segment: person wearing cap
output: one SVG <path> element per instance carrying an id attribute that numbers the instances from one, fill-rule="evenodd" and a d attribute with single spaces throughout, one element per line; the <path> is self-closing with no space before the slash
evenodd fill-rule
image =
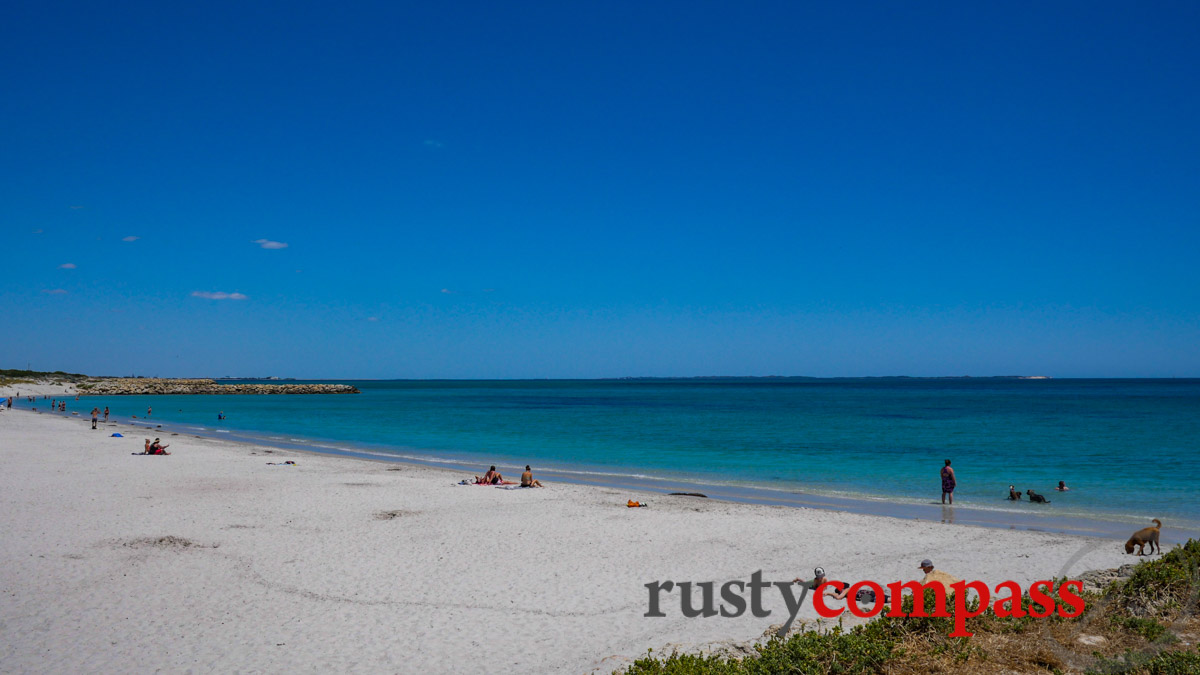
<path id="1" fill-rule="evenodd" d="M 814 579 L 810 581 L 806 581 L 799 577 L 793 580 L 793 583 L 805 585 L 811 590 L 814 590 L 827 581 L 824 569 L 822 567 L 818 567 L 813 570 L 814 575 Z"/>
<path id="2" fill-rule="evenodd" d="M 925 577 L 919 582 L 923 585 L 934 583 L 941 583 L 944 587 L 947 595 L 953 592 L 951 585 L 960 581 L 951 575 L 935 569 L 931 559 L 923 559 L 918 567 L 925 572 Z"/>
<path id="3" fill-rule="evenodd" d="M 819 566 L 813 570 L 814 575 L 814 579 L 807 582 L 798 577 L 792 582 L 806 586 L 810 590 L 815 590 L 828 581 L 824 569 Z M 843 583 L 840 589 L 828 588 L 824 594 L 828 596 L 832 596 L 835 600 L 841 600 L 846 598 L 848 594 L 850 586 Z"/>

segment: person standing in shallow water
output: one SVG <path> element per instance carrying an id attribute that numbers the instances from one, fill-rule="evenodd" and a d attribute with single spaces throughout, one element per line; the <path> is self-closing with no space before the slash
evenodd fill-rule
<path id="1" fill-rule="evenodd" d="M 956 486 L 956 479 L 954 471 L 951 467 L 951 460 L 946 459 L 944 466 L 941 471 L 942 495 L 942 503 L 946 504 L 949 498 L 949 504 L 953 505 L 953 492 Z"/>

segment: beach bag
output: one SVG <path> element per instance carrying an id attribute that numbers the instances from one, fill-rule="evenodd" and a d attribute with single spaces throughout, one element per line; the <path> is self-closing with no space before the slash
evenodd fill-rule
<path id="1" fill-rule="evenodd" d="M 874 604 L 876 601 L 876 594 L 874 590 L 869 588 L 862 588 L 857 591 L 855 598 L 857 602 L 864 604 Z M 883 602 L 886 603 L 890 600 L 885 591 L 883 598 Z"/>

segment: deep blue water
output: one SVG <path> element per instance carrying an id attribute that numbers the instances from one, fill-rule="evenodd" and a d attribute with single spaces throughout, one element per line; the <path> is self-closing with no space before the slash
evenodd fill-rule
<path id="1" fill-rule="evenodd" d="M 1156 517 L 1170 523 L 1200 523 L 1200 380 L 838 379 L 695 379 L 687 380 L 545 381 L 355 381 L 363 394 L 331 396 L 86 397 L 69 405 L 83 415 L 94 405 L 110 406 L 115 416 L 141 415 L 152 404 L 156 421 L 337 447 L 464 462 L 480 473 L 489 463 L 621 476 L 650 476 L 703 484 L 716 483 L 833 495 L 886 497 L 898 503 L 928 503 L 940 497 L 938 474 L 944 459 L 951 459 L 959 480 L 958 505 L 997 510 L 1040 508 L 1004 501 L 1008 484 L 1042 493 L 1052 500 L 1054 513 L 1140 520 Z M 1073 491 L 1059 494 L 1052 488 L 1064 479 Z M 217 423 L 219 409 L 229 417 Z"/>

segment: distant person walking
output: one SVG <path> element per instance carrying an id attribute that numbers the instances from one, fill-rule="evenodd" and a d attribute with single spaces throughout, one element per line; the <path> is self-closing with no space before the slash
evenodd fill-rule
<path id="1" fill-rule="evenodd" d="M 98 418 L 100 412 L 98 407 L 94 407 L 91 412 L 91 422 L 93 430 L 97 429 Z"/>
<path id="2" fill-rule="evenodd" d="M 108 406 L 106 406 L 103 412 L 103 414 L 104 422 L 107 423 L 109 419 L 110 411 L 110 410 Z"/>
<path id="3" fill-rule="evenodd" d="M 942 503 L 946 504 L 949 498 L 949 504 L 953 505 L 953 492 L 956 486 L 956 479 L 954 470 L 951 467 L 951 459 L 946 459 L 943 467 L 940 473 L 942 489 Z"/>

